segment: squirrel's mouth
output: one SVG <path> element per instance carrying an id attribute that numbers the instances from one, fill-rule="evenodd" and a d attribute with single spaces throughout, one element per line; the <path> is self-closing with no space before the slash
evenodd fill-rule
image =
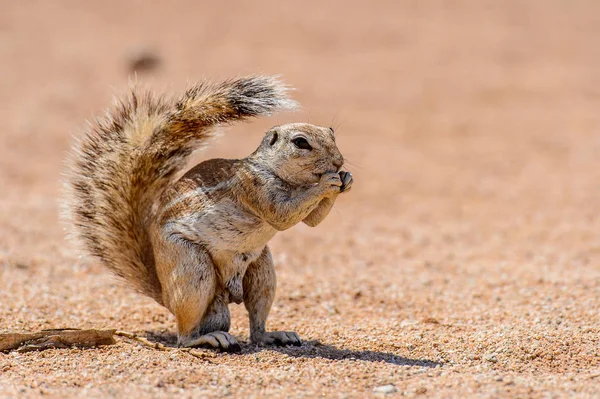
<path id="1" fill-rule="evenodd" d="M 317 181 L 321 180 L 321 178 L 328 172 L 313 172 L 313 175 L 316 177 Z"/>

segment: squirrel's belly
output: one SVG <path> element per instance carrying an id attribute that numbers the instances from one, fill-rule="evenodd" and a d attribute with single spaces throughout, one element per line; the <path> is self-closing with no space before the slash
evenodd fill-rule
<path id="1" fill-rule="evenodd" d="M 243 278 L 249 265 L 259 258 L 264 249 L 264 247 L 258 251 L 248 252 L 243 253 L 227 251 L 219 251 L 211 252 L 212 259 L 219 271 L 218 275 L 222 281 L 223 285 L 228 293 L 230 302 L 241 303 L 243 300 Z"/>
<path id="2" fill-rule="evenodd" d="M 260 255 L 271 238 L 276 234 L 277 230 L 255 215 L 246 212 L 231 201 L 225 201 L 198 218 L 198 228 L 207 234 L 201 239 L 206 243 L 213 260 L 220 271 L 220 276 L 232 302 L 241 303 L 243 299 L 243 277 L 249 264 L 255 261 Z"/>
<path id="3" fill-rule="evenodd" d="M 224 200 L 203 209 L 199 212 L 193 214 L 189 213 L 171 221 L 171 229 L 191 241 L 204 245 L 210 254 L 216 266 L 219 270 L 219 276 L 228 292 L 231 301 L 239 303 L 243 300 L 243 292 L 242 281 L 248 265 L 258 259 L 270 239 L 276 234 L 277 230 L 256 215 L 247 212 L 240 208 L 232 200 Z"/>

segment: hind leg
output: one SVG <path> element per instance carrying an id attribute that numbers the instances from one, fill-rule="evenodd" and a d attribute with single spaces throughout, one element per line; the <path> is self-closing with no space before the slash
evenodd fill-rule
<path id="1" fill-rule="evenodd" d="M 244 304 L 249 313 L 250 329 L 250 338 L 252 342 L 264 344 L 287 345 L 301 345 L 301 341 L 297 333 L 293 332 L 280 331 L 266 332 L 266 321 L 275 296 L 276 286 L 276 277 L 273 262 L 268 247 L 265 247 L 262 254 L 256 261 L 249 265 L 243 279 Z"/>
<path id="2" fill-rule="evenodd" d="M 217 331 L 221 331 L 228 332 L 230 328 L 230 313 L 227 301 L 227 297 L 222 293 L 218 293 L 214 296 L 213 300 L 208 309 L 197 332 L 200 335 L 206 334 Z"/>
<path id="3" fill-rule="evenodd" d="M 214 297 L 212 302 L 207 310 L 200 326 L 195 334 L 198 338 L 192 341 L 191 346 L 209 346 L 229 352 L 239 352 L 241 349 L 236 339 L 228 333 L 230 326 L 230 313 L 227 301 L 227 296 L 219 293 Z M 219 344 L 215 346 L 215 340 Z"/>
<path id="4" fill-rule="evenodd" d="M 156 268 L 163 290 L 163 303 L 169 308 L 176 318 L 178 332 L 178 344 L 185 347 L 204 346 L 226 351 L 239 351 L 239 345 L 236 339 L 228 333 L 229 327 L 229 311 L 217 291 L 218 283 L 214 265 L 209 255 L 201 246 L 179 239 L 173 240 L 163 240 L 159 243 L 155 243 L 155 254 Z"/>

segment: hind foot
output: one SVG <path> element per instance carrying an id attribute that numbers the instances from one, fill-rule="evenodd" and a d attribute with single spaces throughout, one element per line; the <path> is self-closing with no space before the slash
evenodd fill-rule
<path id="1" fill-rule="evenodd" d="M 232 335 L 227 332 L 221 331 L 216 331 L 214 332 L 208 333 L 183 344 L 186 347 L 202 347 L 214 349 L 225 352 L 240 352 L 241 348 L 238 342 Z"/>
<path id="2" fill-rule="evenodd" d="M 288 345 L 301 346 L 302 343 L 297 333 L 296 332 L 276 331 L 266 332 L 256 333 L 252 334 L 251 339 L 252 343 L 271 345 L 284 346 Z"/>

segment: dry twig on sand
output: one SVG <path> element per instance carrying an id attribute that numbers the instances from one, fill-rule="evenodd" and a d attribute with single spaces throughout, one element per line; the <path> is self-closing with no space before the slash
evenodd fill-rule
<path id="1" fill-rule="evenodd" d="M 52 348 L 87 347 L 93 347 L 103 345 L 111 345 L 115 343 L 114 336 L 116 329 L 106 329 L 102 330 L 92 329 L 85 330 L 73 329 L 54 329 L 31 333 L 10 333 L 0 334 L 0 351 L 5 351 L 16 350 L 21 353 Z"/>
<path id="2" fill-rule="evenodd" d="M 0 334 L 0 352 L 15 350 L 20 353 L 43 350 L 53 348 L 88 347 L 92 347 L 115 344 L 114 335 L 124 337 L 136 341 L 149 348 L 161 351 L 174 351 L 187 353 L 195 357 L 207 360 L 211 357 L 215 357 L 215 353 L 189 348 L 181 348 L 169 347 L 157 342 L 152 342 L 145 338 L 138 336 L 134 333 L 112 329 L 102 329 L 104 330 L 92 329 L 83 330 L 77 329 L 53 329 L 30 333 L 8 333 Z"/>

